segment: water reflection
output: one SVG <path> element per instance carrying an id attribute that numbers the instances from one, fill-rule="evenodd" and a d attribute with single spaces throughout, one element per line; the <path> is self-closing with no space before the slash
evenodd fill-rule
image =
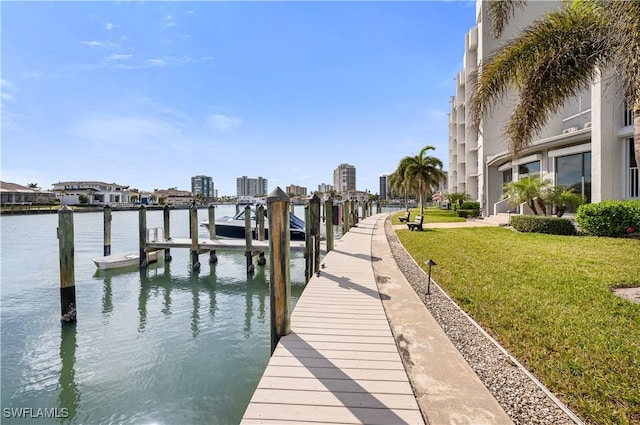
<path id="1" fill-rule="evenodd" d="M 107 318 L 110 316 L 113 310 L 112 297 L 112 287 L 111 283 L 112 279 L 111 276 L 105 276 L 103 289 L 102 310 L 102 314 Z"/>
<path id="2" fill-rule="evenodd" d="M 60 353 L 61 365 L 61 371 L 59 377 L 59 384 L 60 390 L 58 402 L 61 408 L 60 417 L 62 423 L 73 421 L 77 413 L 80 400 L 80 394 L 75 376 L 76 344 L 77 328 L 75 323 L 61 325 Z"/>
<path id="3" fill-rule="evenodd" d="M 196 338 L 199 332 L 199 319 L 200 321 L 199 312 L 200 303 L 199 294 L 199 269 L 194 269 L 190 277 L 191 290 L 193 302 L 193 308 L 191 318 L 191 323 L 192 337 Z"/>

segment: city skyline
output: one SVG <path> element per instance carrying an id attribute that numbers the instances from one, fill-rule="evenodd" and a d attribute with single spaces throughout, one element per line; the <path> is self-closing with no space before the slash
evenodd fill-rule
<path id="1" fill-rule="evenodd" d="M 376 191 L 379 175 L 392 172 L 402 157 L 416 154 L 424 145 L 436 145 L 435 155 L 447 164 L 448 113 L 456 75 L 462 67 L 461 51 L 466 31 L 475 21 L 475 1 L 370 2 L 79 2 L 5 2 L 2 7 L 2 180 L 24 185 L 36 183 L 45 190 L 57 181 L 88 180 L 114 182 L 143 190 L 173 187 L 189 189 L 191 175 L 211 175 L 220 196 L 235 194 L 234 181 L 238 175 L 261 175 L 269 179 L 270 190 L 292 184 L 313 188 L 332 179 L 332 170 L 343 161 L 358 168 L 357 190 Z"/>

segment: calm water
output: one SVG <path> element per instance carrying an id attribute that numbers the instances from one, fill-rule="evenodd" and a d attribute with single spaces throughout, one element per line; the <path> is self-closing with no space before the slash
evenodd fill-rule
<path id="1" fill-rule="evenodd" d="M 74 326 L 60 326 L 58 243 L 56 238 L 57 214 L 1 217 L 1 419 L 1 423 L 129 424 L 237 424 L 269 359 L 269 309 L 268 268 L 257 267 L 254 277 L 246 278 L 244 254 L 237 252 L 218 252 L 219 263 L 209 266 L 206 254 L 201 255 L 202 268 L 198 274 L 191 271 L 188 249 L 172 249 L 173 262 L 149 266 L 147 271 L 130 270 L 98 273 L 90 259 L 103 255 L 102 213 L 75 213 L 74 217 L 76 297 L 78 306 L 78 323 Z M 137 250 L 138 212 L 114 212 L 112 224 L 112 253 Z M 304 261 L 301 253 L 292 253 L 292 303 L 301 294 L 304 280 Z M 171 211 L 171 232 L 173 237 L 188 237 L 188 210 Z M 147 227 L 162 227 L 162 211 L 147 211 Z M 9 418 L 11 409 L 32 408 L 14 411 L 31 416 L 56 415 L 67 418 Z M 216 209 L 216 217 L 234 214 L 234 206 L 221 206 Z M 199 220 L 207 220 L 207 209 L 199 210 Z M 206 229 L 200 229 L 201 238 L 207 237 Z M 303 217 L 303 209 L 297 209 L 296 214 Z"/>

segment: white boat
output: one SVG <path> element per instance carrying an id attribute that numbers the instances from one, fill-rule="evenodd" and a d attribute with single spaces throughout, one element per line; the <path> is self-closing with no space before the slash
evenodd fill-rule
<path id="1" fill-rule="evenodd" d="M 119 253 L 92 259 L 97 268 L 101 270 L 121 268 L 130 267 L 139 265 L 139 252 L 127 252 L 123 253 Z M 158 251 L 147 252 L 147 258 L 149 263 L 156 262 L 158 258 Z"/>
<path id="2" fill-rule="evenodd" d="M 235 216 L 225 216 L 215 221 L 216 231 L 216 237 L 222 238 L 245 239 L 245 217 L 244 219 L 245 210 L 241 209 Z M 290 240 L 305 240 L 305 222 L 290 212 Z M 256 214 L 255 209 L 251 209 L 252 231 L 253 239 L 257 239 L 256 218 Z M 268 219 L 265 217 L 264 223 L 265 227 L 265 239 L 268 239 Z M 199 224 L 206 228 L 210 227 L 208 221 L 204 221 Z"/>

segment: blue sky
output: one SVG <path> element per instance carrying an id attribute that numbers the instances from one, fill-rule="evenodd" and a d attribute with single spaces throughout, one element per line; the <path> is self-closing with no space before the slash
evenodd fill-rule
<path id="1" fill-rule="evenodd" d="M 356 166 L 358 189 L 378 193 L 378 176 L 393 171 L 402 157 L 415 154 L 427 144 L 437 147 L 432 154 L 442 160 L 447 169 L 447 128 L 450 96 L 455 93 L 455 76 L 462 66 L 465 33 L 475 24 L 475 1 L 281 2 L 169 2 L 159 1 L 51 2 L 1 1 L 2 180 L 22 184 L 35 183 L 47 190 L 57 181 L 90 180 L 113 182 L 144 190 L 173 187 L 190 190 L 190 176 L 201 174 L 212 176 L 220 195 L 234 195 L 237 176 L 268 178 L 269 190 L 294 184 L 316 191 L 318 183 L 332 183 L 332 171 L 342 162 Z"/>

